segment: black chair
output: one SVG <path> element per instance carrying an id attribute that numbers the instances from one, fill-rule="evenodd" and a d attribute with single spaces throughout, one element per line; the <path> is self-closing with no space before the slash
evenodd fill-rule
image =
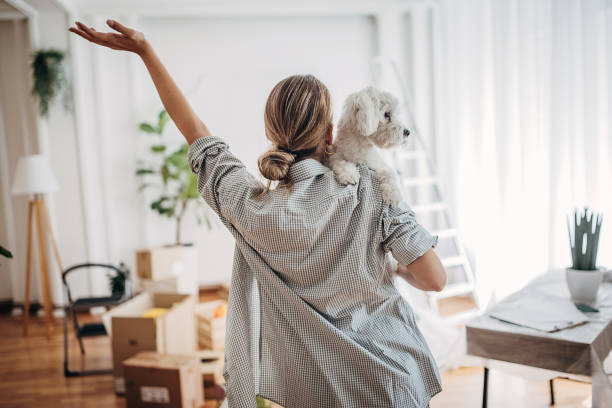
<path id="1" fill-rule="evenodd" d="M 69 367 L 68 326 L 69 314 L 73 317 L 74 331 L 79 343 L 81 354 L 84 355 L 85 351 L 82 338 L 108 335 L 102 322 L 80 325 L 77 318 L 77 313 L 87 311 L 92 308 L 101 306 L 108 307 L 117 305 L 130 298 L 130 286 L 125 271 L 111 264 L 85 263 L 73 266 L 64 271 L 62 275 L 64 294 L 66 301 L 64 308 L 64 373 L 65 377 L 106 374 L 112 373 L 112 369 L 90 370 L 73 371 Z M 66 279 L 67 275 L 77 270 L 92 267 L 109 269 L 125 278 L 125 292 L 123 296 L 96 297 L 73 299 Z"/>

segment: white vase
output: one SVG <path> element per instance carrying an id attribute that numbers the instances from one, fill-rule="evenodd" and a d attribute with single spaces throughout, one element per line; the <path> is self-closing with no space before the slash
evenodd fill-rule
<path id="1" fill-rule="evenodd" d="M 597 294 L 603 278 L 604 269 L 602 268 L 586 271 L 567 268 L 566 271 L 566 281 L 573 301 L 577 302 L 590 303 L 594 302 L 597 298 Z"/>

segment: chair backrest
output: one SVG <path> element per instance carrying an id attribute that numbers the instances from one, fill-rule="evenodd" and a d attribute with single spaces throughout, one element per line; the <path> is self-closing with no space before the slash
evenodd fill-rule
<path id="1" fill-rule="evenodd" d="M 72 266 L 65 270 L 62 274 L 62 279 L 66 294 L 69 302 L 72 303 L 72 299 L 69 285 L 66 279 L 67 275 L 78 269 L 93 268 L 91 267 L 110 269 L 116 272 L 117 274 L 122 276 L 126 281 L 126 291 L 128 291 L 127 278 L 125 271 L 116 266 L 111 264 L 91 263 L 83 263 Z"/>

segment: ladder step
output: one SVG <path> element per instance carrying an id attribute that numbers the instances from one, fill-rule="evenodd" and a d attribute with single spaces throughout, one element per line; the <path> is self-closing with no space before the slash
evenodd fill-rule
<path id="1" fill-rule="evenodd" d="M 405 187 L 419 186 L 426 185 L 436 184 L 438 182 L 438 178 L 436 177 L 431 176 L 427 176 L 425 177 L 417 177 L 403 178 L 401 181 L 402 185 Z"/>
<path id="2" fill-rule="evenodd" d="M 436 235 L 440 238 L 446 238 L 451 237 L 457 235 L 457 230 L 453 228 L 448 228 L 450 229 L 444 229 L 431 232 L 432 235 Z"/>
<path id="3" fill-rule="evenodd" d="M 455 256 L 442 259 L 441 262 L 445 268 L 448 267 L 463 265 L 468 263 L 468 261 L 465 257 L 460 255 L 461 256 Z"/>
<path id="4" fill-rule="evenodd" d="M 423 159 L 427 157 L 427 153 L 425 151 L 421 150 L 401 150 L 396 153 L 398 159 L 411 160 Z"/>
<path id="5" fill-rule="evenodd" d="M 443 202 L 434 202 L 430 203 L 420 205 L 417 205 L 410 208 L 416 213 L 422 213 L 440 211 L 444 210 L 447 208 L 447 204 Z"/>
<path id="6" fill-rule="evenodd" d="M 458 283 L 452 283 L 447 285 L 442 291 L 438 292 L 434 292 L 429 295 L 436 300 L 449 298 L 457 296 L 465 295 L 474 292 L 474 285 L 470 283 L 466 282 L 462 282 Z"/>

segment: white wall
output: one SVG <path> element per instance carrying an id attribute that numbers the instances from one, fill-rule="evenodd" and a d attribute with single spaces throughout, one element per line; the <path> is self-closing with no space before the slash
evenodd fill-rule
<path id="1" fill-rule="evenodd" d="M 18 158 L 36 145 L 36 127 L 32 120 L 34 108 L 30 102 L 28 93 L 29 83 L 23 72 L 23 66 L 27 64 L 28 54 L 23 51 L 28 49 L 29 41 L 27 21 L 21 20 L 0 21 L 0 48 L 4 57 L 0 61 L 0 186 L 0 209 L 2 213 L 0 220 L 0 243 L 12 251 L 15 258 L 8 260 L 0 257 L 0 299 L 11 299 L 14 291 L 23 288 L 25 265 L 22 261 L 25 257 L 25 245 L 16 246 L 19 241 L 25 243 L 27 235 L 25 226 L 28 213 L 28 202 L 26 197 L 12 197 L 10 193 L 10 183 Z M 34 280 L 32 287 L 34 295 L 39 293 L 38 280 Z M 18 290 L 22 300 L 24 291 Z M 17 225 L 13 224 L 15 219 L 21 222 Z"/>

